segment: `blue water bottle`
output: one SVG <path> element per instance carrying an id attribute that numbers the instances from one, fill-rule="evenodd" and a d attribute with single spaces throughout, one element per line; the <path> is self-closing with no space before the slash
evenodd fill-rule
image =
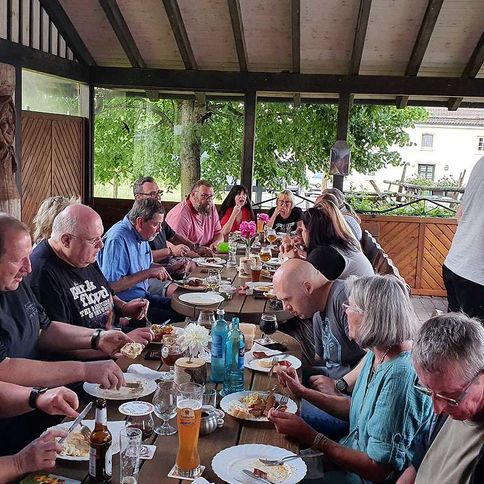
<path id="1" fill-rule="evenodd" d="M 211 381 L 217 383 L 224 383 L 225 367 L 225 358 L 226 344 L 228 337 L 228 325 L 224 317 L 224 309 L 217 309 L 217 319 L 213 324 L 211 332 Z"/>
<path id="2" fill-rule="evenodd" d="M 228 338 L 226 343 L 225 366 L 225 371 L 224 386 L 221 394 L 225 396 L 232 393 L 239 392 L 244 390 L 244 365 L 245 339 L 243 334 L 239 328 L 239 318 L 235 317 L 232 320 L 231 329 L 228 334 Z"/>

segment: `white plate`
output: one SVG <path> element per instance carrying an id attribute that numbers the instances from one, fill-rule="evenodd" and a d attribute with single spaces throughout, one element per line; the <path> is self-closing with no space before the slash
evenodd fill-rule
<path id="1" fill-rule="evenodd" d="M 281 262 L 279 258 L 271 258 L 266 264 L 270 266 L 280 266 L 281 264 Z"/>
<path id="2" fill-rule="evenodd" d="M 202 293 L 192 292 L 194 293 L 189 293 L 183 294 L 179 296 L 179 300 L 186 303 L 196 305 L 210 305 L 217 304 L 224 301 L 224 297 L 214 292 L 210 292 Z"/>
<path id="3" fill-rule="evenodd" d="M 258 282 L 246 282 L 246 285 L 249 287 L 256 289 L 259 287 L 266 287 L 271 288 L 273 287 L 273 283 L 271 282 L 267 282 L 262 281 Z"/>
<path id="4" fill-rule="evenodd" d="M 230 484 L 243 483 L 254 483 L 259 482 L 241 472 L 241 469 L 253 470 L 254 463 L 256 466 L 259 458 L 279 459 L 283 457 L 295 455 L 295 454 L 286 449 L 264 444 L 244 444 L 227 448 L 216 454 L 212 460 L 212 468 L 219 478 Z M 294 484 L 300 482 L 305 476 L 307 472 L 307 468 L 305 463 L 301 458 L 291 460 L 284 465 L 290 471 L 290 475 L 285 479 L 277 483 L 279 484 Z"/>
<path id="5" fill-rule="evenodd" d="M 231 410 L 241 398 L 250 394 L 254 393 L 258 393 L 263 394 L 268 392 L 260 391 L 241 391 L 243 392 L 238 392 L 225 396 L 220 402 L 220 408 L 224 411 L 230 415 L 232 415 Z M 293 400 L 289 399 L 288 400 L 286 412 L 291 413 L 297 413 L 297 404 Z M 266 416 L 262 416 L 260 417 L 254 417 L 250 419 L 248 418 L 241 420 L 246 420 L 262 422 L 269 422 Z M 282 396 L 281 394 L 275 393 L 276 401 L 279 402 Z"/>
<path id="6" fill-rule="evenodd" d="M 260 365 L 261 361 L 267 360 L 271 361 L 273 358 L 261 359 L 251 358 L 251 353 L 247 352 L 246 355 L 249 356 L 245 360 L 245 367 L 249 368 L 253 370 L 263 372 L 268 374 L 271 368 L 264 367 Z M 300 360 L 296 357 L 291 355 L 281 355 L 275 358 L 279 360 L 284 360 L 289 361 L 294 369 L 300 368 L 302 364 Z"/>
<path id="7" fill-rule="evenodd" d="M 112 421 L 108 423 L 108 428 L 112 436 L 112 450 L 113 454 L 119 453 L 120 449 L 119 438 L 120 431 L 125 427 L 125 421 Z M 57 454 L 59 459 L 74 461 L 89 461 L 89 455 L 85 456 L 69 456 L 61 454 Z M 72 421 L 68 422 L 64 422 L 51 428 L 59 428 L 65 430 L 67 430 L 72 423 Z M 81 422 L 92 430 L 94 429 L 95 421 L 93 420 L 84 420 Z"/>
<path id="8" fill-rule="evenodd" d="M 99 384 L 84 382 L 83 387 L 85 392 L 97 398 L 103 398 L 109 400 L 127 400 L 136 399 L 144 396 L 149 395 L 155 391 L 157 386 L 155 381 L 144 380 L 142 377 L 131 373 L 124 373 L 125 382 L 133 382 L 142 381 L 142 389 L 135 389 L 126 387 L 122 387 L 118 390 L 114 389 L 102 389 Z"/>
<path id="9" fill-rule="evenodd" d="M 193 258 L 192 260 L 198 265 L 222 265 L 226 264 L 226 260 L 222 258 L 218 257 L 210 257 L 206 258 L 202 257 L 197 257 L 199 258 Z M 210 260 L 210 262 L 207 261 Z"/>

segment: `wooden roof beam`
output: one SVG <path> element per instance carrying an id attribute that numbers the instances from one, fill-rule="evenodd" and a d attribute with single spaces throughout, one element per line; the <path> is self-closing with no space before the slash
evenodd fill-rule
<path id="1" fill-rule="evenodd" d="M 300 73 L 300 0 L 292 0 L 291 7 L 291 20 L 292 42 L 292 71 L 295 73 Z"/>
<path id="2" fill-rule="evenodd" d="M 245 72 L 248 70 L 248 60 L 246 44 L 240 5 L 240 0 L 227 0 L 231 21 L 234 38 L 238 59 L 240 71 Z"/>
<path id="3" fill-rule="evenodd" d="M 444 0 L 429 0 L 413 49 L 405 72 L 405 76 L 417 76 L 419 70 L 438 17 Z M 408 102 L 408 96 L 398 96 L 396 99 L 396 105 L 398 109 L 405 108 Z"/>
<path id="4" fill-rule="evenodd" d="M 360 5 L 357 22 L 350 64 L 350 74 L 355 75 L 359 74 L 363 50 L 366 37 L 372 0 L 360 0 Z"/>
<path id="5" fill-rule="evenodd" d="M 162 0 L 172 29 L 178 48 L 186 69 L 189 70 L 197 70 L 198 68 L 191 46 L 186 30 L 181 14 L 177 1 L 178 0 Z"/>
<path id="6" fill-rule="evenodd" d="M 99 3 L 104 11 L 109 22 L 124 51 L 126 54 L 132 66 L 138 68 L 145 68 L 146 64 L 143 59 L 132 35 L 119 7 L 116 2 L 116 0 L 98 0 Z"/>
<path id="7" fill-rule="evenodd" d="M 76 58 L 81 62 L 89 66 L 95 66 L 96 62 L 63 8 L 58 0 L 40 0 L 40 3 L 43 8 L 56 27 L 59 32 L 66 42 Z"/>
<path id="8" fill-rule="evenodd" d="M 484 32 L 483 32 L 466 65 L 462 74 L 461 78 L 474 78 L 476 77 L 484 62 Z M 457 110 L 463 100 L 463 97 L 453 97 L 448 100 L 448 109 L 451 111 Z"/>

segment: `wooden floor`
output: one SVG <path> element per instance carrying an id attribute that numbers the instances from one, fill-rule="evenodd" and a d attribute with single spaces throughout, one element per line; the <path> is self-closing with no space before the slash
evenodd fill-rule
<path id="1" fill-rule="evenodd" d="M 418 317 L 421 322 L 423 322 L 430 318 L 432 314 L 435 309 L 445 312 L 447 312 L 447 299 L 443 297 L 421 296 L 413 296 L 411 299 L 415 310 Z"/>

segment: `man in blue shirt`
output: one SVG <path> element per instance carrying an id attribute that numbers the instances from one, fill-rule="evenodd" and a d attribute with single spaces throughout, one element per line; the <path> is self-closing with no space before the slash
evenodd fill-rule
<path id="1" fill-rule="evenodd" d="M 115 224 L 106 234 L 103 240 L 105 245 L 98 255 L 98 262 L 102 272 L 119 298 L 125 301 L 130 301 L 137 298 L 145 298 L 149 300 L 148 318 L 156 322 L 162 322 L 168 319 L 177 319 L 175 314 L 170 308 L 170 298 L 150 293 L 148 279 L 153 278 L 164 280 L 171 278 L 163 266 L 154 263 L 149 242 L 157 236 L 164 220 L 164 206 L 156 199 L 150 198 L 135 201 L 131 210 L 123 219 Z"/>

